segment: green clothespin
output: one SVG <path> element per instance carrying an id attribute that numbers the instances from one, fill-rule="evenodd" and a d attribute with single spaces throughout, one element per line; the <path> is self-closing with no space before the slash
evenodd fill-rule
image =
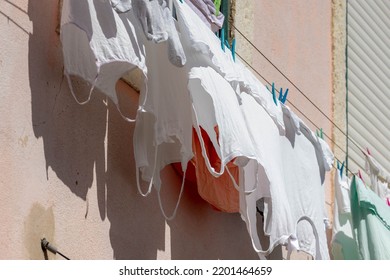
<path id="1" fill-rule="evenodd" d="M 323 129 L 321 128 L 318 130 L 316 130 L 316 134 L 319 138 L 324 139 L 323 133 Z"/>
<path id="2" fill-rule="evenodd" d="M 221 1 L 222 0 L 214 0 L 214 3 L 216 11 L 216 16 L 218 16 L 220 11 Z"/>

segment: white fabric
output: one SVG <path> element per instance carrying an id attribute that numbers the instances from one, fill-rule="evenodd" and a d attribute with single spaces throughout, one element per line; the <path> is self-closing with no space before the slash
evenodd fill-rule
<path id="1" fill-rule="evenodd" d="M 371 189 L 380 197 L 385 200 L 390 197 L 390 173 L 385 170 L 371 155 L 366 155 L 366 165 L 365 167 L 367 172 L 370 176 L 371 184 Z"/>
<path id="2" fill-rule="evenodd" d="M 177 0 L 175 0 L 178 22 L 178 28 L 182 35 L 182 42 L 188 46 L 187 60 L 192 62 L 192 64 L 212 68 L 220 74 L 231 84 L 235 90 L 238 84 L 241 91 L 245 91 L 254 96 L 255 100 L 264 107 L 278 126 L 282 135 L 284 130 L 283 123 L 283 114 L 280 106 L 275 106 L 271 94 L 245 66 L 241 62 L 238 58 L 234 61 L 230 50 L 225 47 L 225 51 L 222 50 L 220 40 L 215 35 L 190 8 L 186 3 L 181 3 Z"/>
<path id="3" fill-rule="evenodd" d="M 191 105 L 187 87 L 188 79 L 188 69 L 178 68 L 171 64 L 167 55 L 167 42 L 156 44 L 145 39 L 143 43 L 146 51 L 146 63 L 148 67 L 148 96 L 142 107 L 138 112 L 137 117 L 137 121 L 134 134 L 134 148 L 137 171 L 141 171 L 143 180 L 154 184 L 158 192 L 161 186 L 160 171 L 167 165 L 174 162 L 181 162 L 184 173 L 188 162 L 192 157 L 192 130 Z"/>
<path id="4" fill-rule="evenodd" d="M 253 190 L 256 185 L 255 191 L 248 193 L 240 192 L 240 211 L 243 218 L 247 223 L 252 242 L 256 251 L 268 255 L 277 244 L 293 246 L 297 237 L 299 246 L 294 249 L 306 251 L 317 259 L 329 259 L 324 223 L 326 218 L 324 190 L 323 185 L 326 168 L 325 163 L 331 160 L 327 159 L 322 149 L 327 147 L 326 153 L 329 158 L 329 149 L 325 144 L 321 144 L 317 138 L 287 107 L 283 106 L 286 131 L 286 136 L 280 136 L 279 131 L 265 110 L 254 101 L 252 96 L 242 93 L 241 97 L 242 103 L 241 107 L 252 138 L 257 148 L 258 163 L 252 161 L 242 168 L 242 174 L 240 181 L 246 191 Z M 264 197 L 264 233 L 270 237 L 270 248 L 262 249 L 257 235 L 256 216 L 256 201 Z M 258 177 L 253 177 L 254 173 Z"/>
<path id="5" fill-rule="evenodd" d="M 70 89 L 77 102 L 83 104 L 89 101 L 92 91 L 96 87 L 110 98 L 117 106 L 122 115 L 124 115 L 121 111 L 115 88 L 117 80 L 125 74 L 137 67 L 146 75 L 145 57 L 139 46 L 137 37 L 133 36 L 134 32 L 134 26 L 128 18 L 133 17 L 132 13 L 118 15 L 112 8 L 110 2 L 106 1 L 98 1 L 88 0 L 84 1 L 74 0 L 64 0 L 63 4 L 61 22 L 61 38 L 64 60 L 64 71 L 69 83 Z M 87 83 L 84 87 L 80 87 L 76 81 L 81 78 Z M 77 96 L 88 96 L 86 100 L 80 102 Z M 132 121 L 127 116 L 127 120 Z"/>
<path id="6" fill-rule="evenodd" d="M 216 9 L 213 1 L 211 0 L 191 0 L 186 2 L 191 8 L 208 27 L 214 32 L 216 32 L 222 28 L 225 18 L 223 14 L 219 13 L 217 17 L 216 13 Z"/>
<path id="7" fill-rule="evenodd" d="M 334 205 L 332 235 L 332 239 L 331 243 L 333 258 L 338 260 L 347 259 L 358 259 L 357 244 L 354 239 L 352 225 L 352 220 L 350 196 L 350 186 L 351 180 L 344 175 L 342 177 L 337 169 L 334 178 Z"/>
<path id="8" fill-rule="evenodd" d="M 149 40 L 159 43 L 168 40 L 168 47 L 167 52 L 170 60 L 175 66 L 181 67 L 186 63 L 186 59 L 172 15 L 172 11 L 169 9 L 165 0 L 133 0 L 133 10 L 144 32 L 145 37 Z"/>
<path id="9" fill-rule="evenodd" d="M 241 157 L 248 158 L 255 158 L 255 154 L 253 144 L 247 131 L 245 122 L 241 114 L 236 93 L 232 88 L 216 71 L 209 67 L 198 67 L 192 69 L 189 74 L 189 80 L 188 87 L 192 101 L 194 120 L 194 126 L 199 138 L 202 148 L 202 153 L 210 172 L 217 177 L 224 173 L 226 164 L 235 158 Z M 200 127 L 204 129 L 210 138 L 215 150 L 221 161 L 221 170 L 215 170 L 211 165 L 207 157 L 206 151 L 200 129 Z M 215 129 L 218 126 L 219 134 L 218 138 Z"/>
<path id="10" fill-rule="evenodd" d="M 115 10 L 119 13 L 125 13 L 129 11 L 131 9 L 132 5 L 131 0 L 110 0 L 111 4 L 114 9 Z"/>
<path id="11" fill-rule="evenodd" d="M 245 93 L 241 93 L 241 111 L 246 123 L 251 139 L 255 145 L 257 160 L 251 160 L 244 167 L 240 168 L 240 212 L 243 219 L 246 223 L 251 238 L 252 244 L 256 252 L 267 255 L 279 244 L 286 244 L 289 237 L 294 231 L 293 219 L 291 215 L 290 205 L 284 189 L 283 173 L 279 131 L 277 127 L 265 110 L 255 101 L 253 97 Z M 270 236 L 270 243 L 269 248 L 262 248 L 257 232 L 256 203 L 260 198 L 264 198 L 264 204 L 266 209 L 264 209 L 264 230 L 265 234 Z M 275 211 L 267 210 L 271 205 Z M 277 214 L 274 216 L 268 215 L 272 212 Z"/>

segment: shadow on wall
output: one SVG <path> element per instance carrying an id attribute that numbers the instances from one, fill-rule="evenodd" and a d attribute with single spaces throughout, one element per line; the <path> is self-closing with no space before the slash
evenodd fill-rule
<path id="1" fill-rule="evenodd" d="M 93 179 L 95 175 L 98 197 L 88 200 L 97 200 L 101 220 L 108 218 L 111 225 L 109 234 L 113 251 L 113 258 L 120 259 L 156 259 L 158 249 L 164 249 L 164 223 L 158 210 L 158 206 L 149 199 L 143 199 L 130 184 L 135 183 L 132 144 L 133 125 L 127 123 L 118 115 L 113 105 L 109 112 L 109 118 L 107 123 L 108 110 L 104 103 L 105 97 L 100 93 L 94 91 L 90 102 L 82 106 L 76 103 L 69 89 L 66 79 L 63 75 L 63 61 L 59 36 L 55 31 L 58 24 L 58 1 L 48 0 L 35 1 L 29 0 L 28 13 L 33 25 L 33 32 L 30 36 L 29 43 L 29 81 L 31 89 L 32 122 L 35 137 L 43 140 L 47 174 L 51 174 L 49 167 L 63 183 L 67 187 L 77 196 L 87 202 L 87 192 L 93 185 Z M 67 217 L 56 217 L 57 224 L 68 224 Z M 108 132 L 107 159 L 105 148 L 106 127 Z M 85 211 L 85 209 L 73 209 L 77 211 Z M 99 255 L 98 250 L 95 255 Z"/>
<path id="2" fill-rule="evenodd" d="M 91 203 L 97 201 L 101 221 L 108 219 L 110 223 L 109 235 L 114 259 L 157 259 L 158 250 L 170 251 L 172 259 L 258 259 L 253 250 L 245 226 L 238 214 L 226 214 L 211 210 L 210 206 L 200 198 L 194 187 L 186 186 L 176 219 L 168 223 L 171 233 L 170 240 L 171 248 L 165 248 L 165 221 L 160 212 L 155 191 L 147 199 L 139 195 L 135 183 L 135 169 L 132 139 L 135 125 L 124 121 L 113 104 L 108 101 L 108 109 L 103 95 L 97 92 L 93 93 L 90 102 L 82 106 L 77 104 L 71 94 L 66 80 L 63 75 L 63 64 L 59 36 L 55 31 L 58 24 L 58 1 L 48 0 L 29 0 L 28 13 L 33 25 L 33 32 L 30 36 L 29 45 L 29 79 L 31 90 L 32 121 L 35 137 L 43 140 L 47 174 L 51 174 L 49 167 L 70 191 L 87 203 L 87 194 L 91 187 L 97 187 L 97 198 L 88 198 Z M 163 181 L 162 196 L 163 204 L 169 214 L 173 208 L 180 188 L 180 179 L 169 166 L 163 173 Z M 68 217 L 57 216 L 56 225 L 72 226 Z M 99 255 L 99 248 L 92 248 L 95 257 Z M 134 112 L 137 106 L 136 98 L 132 103 Z M 122 90 L 124 84 L 118 83 L 118 89 Z M 87 214 L 84 219 L 92 219 Z M 85 211 L 85 208 L 73 211 Z"/>

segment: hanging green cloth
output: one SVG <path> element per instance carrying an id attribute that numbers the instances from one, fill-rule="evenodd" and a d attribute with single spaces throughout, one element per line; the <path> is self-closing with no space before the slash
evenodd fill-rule
<path id="1" fill-rule="evenodd" d="M 390 259 L 390 207 L 376 194 L 370 189 L 366 187 L 362 180 L 355 176 L 354 175 L 351 185 L 351 208 L 353 227 L 355 237 L 358 243 L 359 253 L 362 259 L 377 260 L 381 260 Z"/>

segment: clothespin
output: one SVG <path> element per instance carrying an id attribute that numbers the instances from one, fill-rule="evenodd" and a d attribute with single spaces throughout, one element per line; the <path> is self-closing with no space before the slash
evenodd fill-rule
<path id="1" fill-rule="evenodd" d="M 368 147 L 366 147 L 366 150 L 362 150 L 362 152 L 365 156 L 370 155 L 371 155 L 371 153 Z"/>
<path id="2" fill-rule="evenodd" d="M 236 43 L 236 39 L 234 38 L 233 37 L 231 49 L 233 60 L 234 62 L 235 60 L 235 55 Z"/>
<path id="3" fill-rule="evenodd" d="M 222 33 L 220 33 L 221 35 L 220 39 L 221 41 L 221 47 L 224 52 L 225 52 L 225 35 L 224 28 L 222 28 L 220 32 Z"/>
<path id="4" fill-rule="evenodd" d="M 359 178 L 363 181 L 364 185 L 365 184 L 364 180 L 362 176 L 362 174 L 359 168 L 358 173 Z"/>
<path id="5" fill-rule="evenodd" d="M 274 100 L 275 105 L 277 105 L 277 103 L 275 91 L 275 84 L 273 81 L 272 86 L 272 90 L 270 91 L 267 85 L 267 88 L 271 93 L 273 97 L 273 102 Z"/>
<path id="6" fill-rule="evenodd" d="M 339 170 L 341 178 L 343 174 L 344 164 L 345 166 L 345 161 L 343 161 L 340 167 L 340 163 L 337 159 L 337 169 Z"/>
<path id="7" fill-rule="evenodd" d="M 183 0 L 178 0 L 182 3 L 183 3 Z"/>
<path id="8" fill-rule="evenodd" d="M 324 139 L 323 133 L 323 129 L 321 127 L 318 131 L 318 129 L 316 130 L 316 134 L 319 138 Z"/>
<path id="9" fill-rule="evenodd" d="M 225 39 L 225 45 L 230 51 L 230 46 L 228 40 Z"/>
<path id="10" fill-rule="evenodd" d="M 284 89 L 280 88 L 279 97 L 280 103 L 281 101 L 284 105 L 285 103 L 286 102 L 289 89 L 287 88 L 285 93 L 283 95 L 283 90 Z"/>

